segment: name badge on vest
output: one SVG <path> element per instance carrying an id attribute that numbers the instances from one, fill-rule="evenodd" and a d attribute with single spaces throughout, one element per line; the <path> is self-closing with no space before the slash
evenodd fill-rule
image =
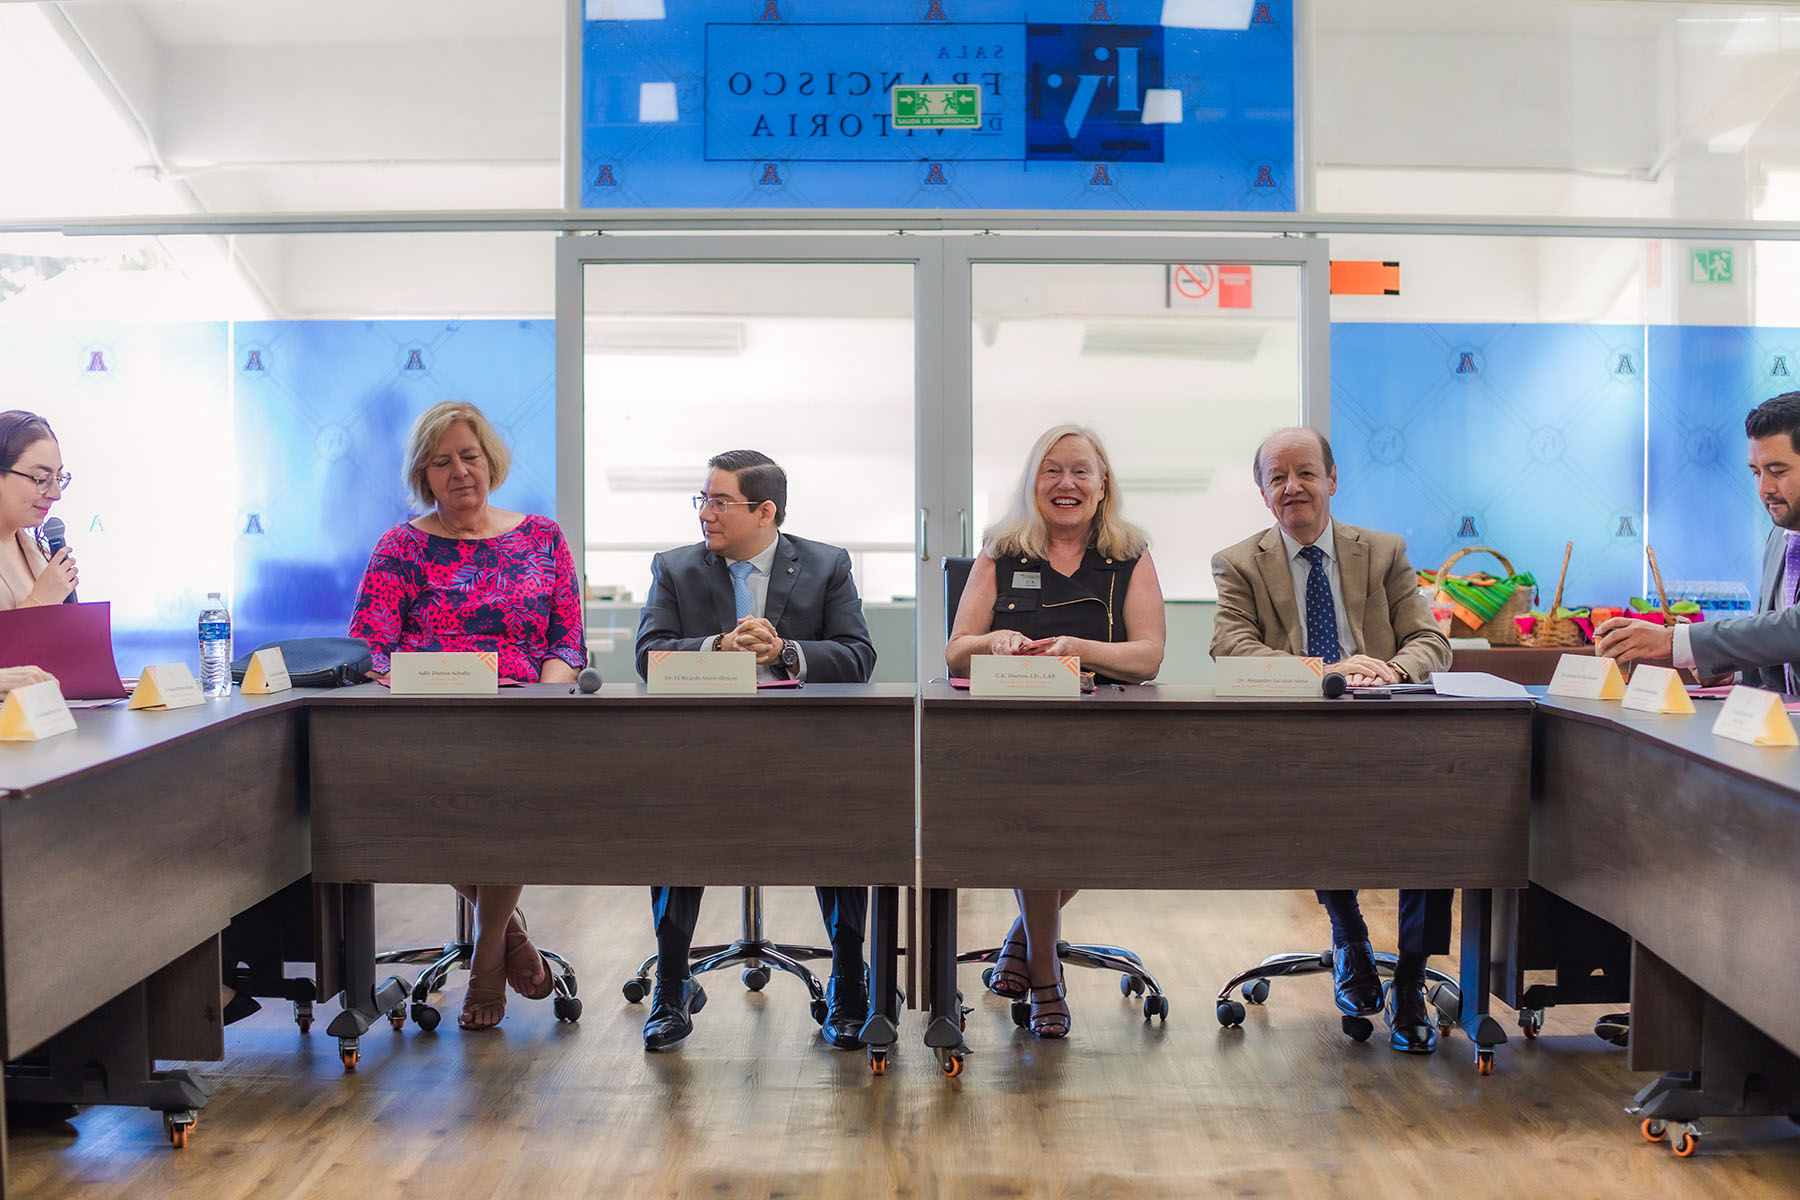
<path id="1" fill-rule="evenodd" d="M 1030 589 L 1041 590 L 1041 572 L 1035 571 L 1031 572 L 1015 572 L 1012 577 L 1012 587 L 1019 589 Z"/>

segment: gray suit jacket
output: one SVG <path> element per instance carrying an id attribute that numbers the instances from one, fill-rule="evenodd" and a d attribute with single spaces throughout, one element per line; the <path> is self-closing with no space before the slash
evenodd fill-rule
<path id="1" fill-rule="evenodd" d="M 1333 522 L 1333 534 L 1350 634 L 1358 651 L 1383 661 L 1398 662 L 1414 680 L 1422 682 L 1433 672 L 1448 669 L 1451 657 L 1448 641 L 1439 631 L 1406 554 L 1403 537 Z M 1305 632 L 1301 624 L 1285 544 L 1276 526 L 1215 554 L 1211 564 L 1219 595 L 1210 654 L 1214 657 L 1305 654 Z"/>
<path id="2" fill-rule="evenodd" d="M 1690 627 L 1689 637 L 1698 672 L 1703 678 L 1740 670 L 1745 684 L 1785 691 L 1785 666 L 1792 664 L 1800 671 L 1800 605 L 1783 607 L 1779 593 L 1785 552 L 1785 531 L 1778 526 L 1772 528 L 1764 549 L 1761 583 L 1755 613 L 1752 617 L 1704 621 Z"/>
<path id="3" fill-rule="evenodd" d="M 818 683 L 859 683 L 868 681 L 876 659 L 852 576 L 849 553 L 837 547 L 779 534 L 763 615 L 783 639 L 799 643 L 804 653 L 807 680 Z M 699 543 L 659 553 L 652 560 L 652 582 L 641 614 L 635 647 L 638 673 L 646 678 L 650 650 L 703 650 L 716 636 L 737 626 L 727 561 Z"/>

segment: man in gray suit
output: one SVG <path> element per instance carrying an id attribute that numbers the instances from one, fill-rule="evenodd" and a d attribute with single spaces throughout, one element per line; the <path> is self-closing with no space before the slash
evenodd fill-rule
<path id="1" fill-rule="evenodd" d="M 759 680 L 789 679 L 825 683 L 867 682 L 876 660 L 845 550 L 780 533 L 787 505 L 787 476 L 770 457 L 755 451 L 737 450 L 712 457 L 701 493 L 694 497 L 704 541 L 657 554 L 636 640 L 637 669 L 644 677 L 652 650 L 753 650 Z M 698 887 L 652 887 L 658 963 L 652 1006 L 644 1031 L 645 1048 L 656 1051 L 677 1044 L 692 1032 L 692 1014 L 704 1007 L 705 993 L 689 972 L 689 954 L 703 890 Z M 868 896 L 866 888 L 817 888 L 833 954 L 823 1037 L 839 1049 L 861 1049 L 859 1032 L 868 1014 L 863 952 Z"/>
<path id="2" fill-rule="evenodd" d="M 1750 469 L 1758 484 L 1758 496 L 1773 522 L 1764 550 L 1756 615 L 1747 618 L 1712 620 L 1669 628 L 1628 617 L 1613 618 L 1598 627 L 1598 653 L 1624 662 L 1645 659 L 1673 661 L 1674 666 L 1692 668 L 1709 681 L 1741 672 L 1743 683 L 1789 693 L 1797 691 L 1795 671 L 1800 671 L 1800 607 L 1794 603 L 1800 587 L 1800 392 L 1788 392 L 1763 402 L 1746 417 Z"/>

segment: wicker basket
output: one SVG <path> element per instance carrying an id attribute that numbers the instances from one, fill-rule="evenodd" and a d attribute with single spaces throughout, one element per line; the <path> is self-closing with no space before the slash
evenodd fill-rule
<path id="1" fill-rule="evenodd" d="M 1572 541 L 1565 546 L 1565 555 L 1554 598 L 1545 616 L 1536 620 L 1530 636 L 1522 639 L 1524 644 L 1539 648 L 1571 648 L 1583 645 L 1586 640 L 1579 625 L 1572 619 L 1555 615 L 1560 609 L 1572 547 Z"/>
<path id="2" fill-rule="evenodd" d="M 1459 616 L 1452 618 L 1451 637 L 1483 637 L 1492 645 L 1518 645 L 1521 639 L 1515 618 L 1530 610 L 1532 596 L 1530 588 L 1519 587 L 1508 597 L 1494 617 L 1478 628 L 1469 627 Z M 1468 547 L 1453 554 L 1439 569 L 1434 577 L 1439 582 L 1447 577 L 1452 566 L 1469 554 L 1486 553 L 1499 561 L 1504 569 L 1505 577 L 1510 577 L 1516 573 L 1511 562 L 1495 549 L 1487 547 Z M 1440 595 L 1449 598 L 1447 593 L 1442 593 L 1440 585 Z"/>

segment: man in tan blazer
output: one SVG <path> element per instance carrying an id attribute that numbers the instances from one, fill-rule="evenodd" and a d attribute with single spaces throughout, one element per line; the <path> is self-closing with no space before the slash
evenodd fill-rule
<path id="1" fill-rule="evenodd" d="M 1450 647 L 1436 625 L 1399 536 L 1334 522 L 1329 503 L 1338 483 L 1328 439 L 1312 429 L 1281 429 L 1263 441 L 1253 463 L 1253 476 L 1278 524 L 1216 554 L 1211 562 L 1219 596 L 1210 654 L 1215 658 L 1254 655 L 1319 656 L 1352 687 L 1420 680 L 1450 666 Z M 1394 1048 L 1415 1054 L 1434 1051 L 1437 1033 L 1426 1003 L 1423 984 L 1427 955 L 1449 951 L 1450 892 L 1406 890 L 1400 892 L 1398 963 L 1385 1007 L 1366 926 L 1353 890 L 1318 891 L 1332 924 L 1335 1002 L 1346 1015 L 1365 1015 L 1385 1010 Z"/>

